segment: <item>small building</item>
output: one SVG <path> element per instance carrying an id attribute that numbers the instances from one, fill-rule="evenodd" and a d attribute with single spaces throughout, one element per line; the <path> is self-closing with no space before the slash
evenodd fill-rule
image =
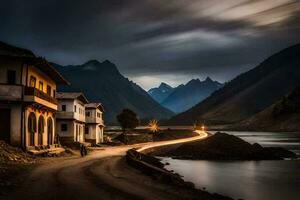
<path id="1" fill-rule="evenodd" d="M 86 122 L 85 133 L 85 137 L 86 141 L 95 144 L 102 143 L 103 141 L 104 122 L 103 119 L 102 115 L 104 111 L 104 109 L 101 103 L 90 103 L 85 105 Z"/>
<path id="2" fill-rule="evenodd" d="M 0 42 L 0 129 L 0 140 L 3 140 L 12 145 L 24 147 L 25 148 L 45 145 L 50 146 L 58 142 L 54 132 L 56 127 L 55 118 L 55 114 L 57 110 L 56 87 L 59 84 L 69 84 L 55 68 L 50 65 L 45 59 L 37 57 L 29 50 L 19 48 Z"/>
<path id="3" fill-rule="evenodd" d="M 70 92 L 57 92 L 58 106 L 58 111 L 56 117 L 57 128 L 56 129 L 57 133 L 59 136 L 62 143 L 78 142 L 82 143 L 85 141 L 84 134 L 86 118 L 85 117 L 85 105 L 89 102 L 83 94 L 84 93 Z"/>

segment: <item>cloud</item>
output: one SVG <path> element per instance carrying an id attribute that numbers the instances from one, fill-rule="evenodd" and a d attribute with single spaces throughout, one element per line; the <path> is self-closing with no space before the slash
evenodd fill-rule
<path id="1" fill-rule="evenodd" d="M 50 60 L 62 64 L 77 64 L 84 63 L 89 59 L 110 60 L 116 63 L 122 73 L 133 78 L 146 87 L 152 83 L 161 81 L 179 83 L 171 77 L 178 77 L 183 74 L 183 78 L 177 79 L 184 81 L 196 76 L 203 77 L 209 75 L 223 81 L 231 78 L 236 74 L 255 66 L 268 56 L 285 47 L 300 42 L 300 2 L 295 0 L 223 0 L 164 0 L 89 0 L 85 1 L 63 0 L 32 0 L 24 1 L 13 0 L 2 2 L 0 9 L 0 39 L 19 46 L 31 49 L 37 54 L 44 56 Z"/>

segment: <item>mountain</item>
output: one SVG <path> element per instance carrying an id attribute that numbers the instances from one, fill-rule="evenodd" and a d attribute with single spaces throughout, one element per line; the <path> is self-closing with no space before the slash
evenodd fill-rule
<path id="1" fill-rule="evenodd" d="M 263 110 L 280 99 L 283 96 L 300 84 L 300 44 L 298 44 L 280 51 L 267 59 L 253 69 L 236 77 L 236 78 L 229 82 L 222 88 L 214 92 L 211 96 L 187 111 L 177 115 L 170 119 L 167 123 L 170 124 L 192 124 L 196 122 L 205 122 L 207 124 L 226 124 L 235 123 L 246 119 Z"/>
<path id="2" fill-rule="evenodd" d="M 99 101 L 104 105 L 105 111 L 104 116 L 107 124 L 116 124 L 116 115 L 120 113 L 123 108 L 128 108 L 136 112 L 141 119 L 149 119 L 153 118 L 160 119 L 165 119 L 171 117 L 173 113 L 160 105 L 149 96 L 143 89 L 133 82 L 121 75 L 117 68 L 114 64 L 107 60 L 101 63 L 96 60 L 92 60 L 80 65 L 72 66 L 62 66 L 55 64 L 53 64 L 71 84 L 71 86 L 64 86 L 57 89 L 60 91 L 82 91 L 90 101 Z"/>
<path id="3" fill-rule="evenodd" d="M 184 111 L 192 107 L 206 98 L 213 92 L 218 89 L 222 87 L 222 84 L 207 77 L 205 81 L 201 81 L 198 79 L 194 79 L 188 82 L 187 84 L 178 86 L 178 87 L 160 104 L 176 113 L 179 113 Z"/>
<path id="4" fill-rule="evenodd" d="M 165 83 L 161 83 L 159 87 L 153 88 L 148 91 L 148 93 L 153 99 L 159 103 L 163 102 L 173 91 L 175 89 L 173 88 L 169 85 Z"/>
<path id="5" fill-rule="evenodd" d="M 236 125 L 234 125 L 231 127 L 236 129 L 251 130 L 278 131 L 300 131 L 300 123 L 299 125 L 300 117 L 300 87 L 298 87 L 286 96 L 285 96 L 280 100 L 270 106 L 262 111 Z"/>

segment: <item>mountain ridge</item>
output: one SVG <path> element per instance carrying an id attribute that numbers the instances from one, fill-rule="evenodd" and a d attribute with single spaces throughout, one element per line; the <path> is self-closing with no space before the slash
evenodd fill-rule
<path id="1" fill-rule="evenodd" d="M 174 90 L 161 104 L 165 107 L 171 110 L 176 113 L 178 113 L 186 110 L 190 108 L 203 100 L 216 90 L 217 90 L 223 86 L 222 84 L 216 81 L 213 81 L 211 78 L 207 77 L 203 82 L 199 79 L 193 79 L 186 83 L 187 84 L 182 84 L 175 88 Z"/>
<path id="2" fill-rule="evenodd" d="M 256 67 L 238 76 L 229 82 L 222 88 L 212 93 L 212 95 L 190 109 L 171 118 L 166 124 L 192 124 L 196 122 L 205 122 L 209 124 L 226 124 L 235 123 L 243 120 L 264 109 L 281 98 L 300 83 L 300 71 L 299 67 L 300 61 L 299 55 L 300 51 L 300 44 L 297 44 L 276 53 L 266 59 Z"/>
<path id="3" fill-rule="evenodd" d="M 160 103 L 171 94 L 174 90 L 174 88 L 167 84 L 163 82 L 157 87 L 153 88 L 152 88 L 148 90 L 148 94 L 156 101 L 159 103 Z"/>
<path id="4" fill-rule="evenodd" d="M 139 115 L 140 119 L 150 119 L 154 118 L 159 119 L 166 119 L 173 115 L 173 113 L 160 105 L 151 98 L 146 91 L 145 91 L 138 85 L 121 74 L 116 65 L 108 60 L 101 62 L 97 60 L 90 60 L 80 65 L 71 65 L 63 66 L 53 63 L 52 63 L 62 74 L 67 79 L 71 82 L 71 86 L 62 86 L 57 89 L 62 92 L 80 91 L 84 93 L 90 101 L 100 101 L 106 107 L 106 111 L 104 114 L 105 120 L 110 124 L 117 124 L 116 116 L 122 109 L 127 108 L 131 109 Z"/>

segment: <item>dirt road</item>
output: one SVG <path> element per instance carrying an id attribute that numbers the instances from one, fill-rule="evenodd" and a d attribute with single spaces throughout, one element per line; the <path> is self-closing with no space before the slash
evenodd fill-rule
<path id="1" fill-rule="evenodd" d="M 139 148 L 142 150 L 153 147 L 199 140 L 207 137 L 207 133 L 199 132 L 199 136 L 183 139 L 126 146 L 101 148 L 84 157 L 59 158 L 55 162 L 41 165 L 32 171 L 21 189 L 15 191 L 3 199 L 41 199 L 45 200 L 62 199 L 82 200 L 103 199 L 167 199 L 181 199 L 181 197 L 189 197 L 189 194 L 184 191 L 170 187 L 153 180 L 149 177 L 134 169 L 127 165 L 124 158 L 126 151 L 131 148 Z"/>

